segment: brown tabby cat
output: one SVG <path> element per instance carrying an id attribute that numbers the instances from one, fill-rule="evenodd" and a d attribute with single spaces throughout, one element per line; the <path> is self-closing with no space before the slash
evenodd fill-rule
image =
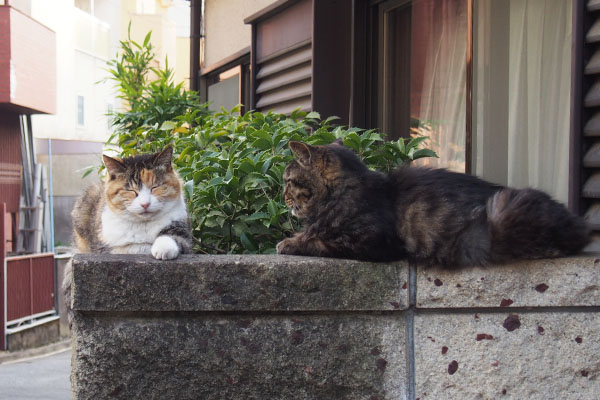
<path id="1" fill-rule="evenodd" d="M 186 206 L 183 196 L 181 183 L 171 164 L 173 150 L 168 146 L 163 152 L 141 155 L 120 159 L 103 156 L 107 174 L 105 182 L 90 186 L 77 201 L 72 212 L 74 239 L 78 253 L 151 254 L 157 259 L 166 260 L 176 258 L 179 254 L 192 252 L 192 238 L 189 227 Z M 68 263 L 63 284 L 66 301 L 70 302 L 71 269 Z"/>
<path id="2" fill-rule="evenodd" d="M 285 184 L 284 199 L 294 215 L 304 219 L 304 230 L 293 237 L 285 239 L 276 246 L 279 254 L 287 254 L 332 257 L 376 261 L 390 261 L 406 259 L 424 265 L 439 265 L 453 267 L 507 262 L 511 259 L 557 257 L 579 252 L 590 240 L 585 223 L 543 192 L 532 189 L 514 189 L 492 184 L 473 176 L 450 172 L 446 170 L 409 167 L 401 168 L 387 175 L 369 170 L 352 151 L 338 142 L 324 146 L 313 146 L 298 142 L 290 142 L 290 147 L 297 158 L 287 166 L 283 176 Z"/>

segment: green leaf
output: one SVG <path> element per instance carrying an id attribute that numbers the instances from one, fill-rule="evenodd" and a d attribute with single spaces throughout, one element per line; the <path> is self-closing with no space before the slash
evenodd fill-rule
<path id="1" fill-rule="evenodd" d="M 178 126 L 177 125 L 175 122 L 171 121 L 164 121 L 159 129 L 159 130 L 164 131 L 169 131 L 174 129 Z"/>
<path id="2" fill-rule="evenodd" d="M 249 222 L 267 218 L 270 218 L 270 214 L 263 212 L 256 212 L 246 218 L 246 221 Z"/>
<path id="3" fill-rule="evenodd" d="M 194 190 L 194 181 L 188 181 L 183 185 L 185 193 L 187 194 L 187 199 L 192 199 L 193 194 Z"/>
<path id="4" fill-rule="evenodd" d="M 428 149 L 418 149 L 420 150 L 416 150 L 413 154 L 413 159 L 415 160 L 420 158 L 429 157 L 437 158 L 439 157 L 435 151 Z"/>
<path id="5" fill-rule="evenodd" d="M 240 242 L 241 240 L 243 246 L 248 250 L 252 252 L 255 252 L 258 248 L 256 241 L 253 236 L 249 233 L 242 233 L 240 236 Z"/>
<path id="6" fill-rule="evenodd" d="M 151 37 L 151 33 L 153 32 L 149 31 L 146 36 L 143 43 L 143 47 L 147 47 Z"/>
<path id="7" fill-rule="evenodd" d="M 420 136 L 412 138 L 406 145 L 406 148 L 409 149 L 418 147 L 418 146 L 429 138 L 425 136 Z"/>

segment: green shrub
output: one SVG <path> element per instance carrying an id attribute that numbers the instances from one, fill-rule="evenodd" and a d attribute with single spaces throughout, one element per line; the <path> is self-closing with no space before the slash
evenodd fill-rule
<path id="1" fill-rule="evenodd" d="M 143 43 L 139 44 L 133 40 L 121 41 L 121 52 L 112 60 L 108 62 L 109 79 L 114 82 L 120 98 L 124 101 L 125 111 L 112 113 L 112 121 L 115 131 L 109 142 L 115 137 L 142 126 L 159 126 L 164 122 L 185 114 L 190 110 L 206 115 L 210 114 L 206 104 L 201 103 L 196 92 L 183 90 L 183 82 L 176 85 L 173 81 L 174 71 L 168 67 L 168 59 L 164 69 L 159 69 L 151 66 L 154 59 L 153 47 L 151 43 L 151 31 L 146 36 Z"/>
<path id="2" fill-rule="evenodd" d="M 298 221 L 292 216 L 282 199 L 283 188 L 282 175 L 285 167 L 293 158 L 288 146 L 289 141 L 295 140 L 317 145 L 330 143 L 341 137 L 345 145 L 353 149 L 370 168 L 385 171 L 418 158 L 436 156 L 431 150 L 419 148 L 425 137 L 385 142 L 380 134 L 372 130 L 334 126 L 335 117 L 321 120 L 319 114 L 296 111 L 289 116 L 272 113 L 248 112 L 240 116 L 239 107 L 213 114 L 209 113 L 205 105 L 186 104 L 180 113 L 165 120 L 158 118 L 157 108 L 147 107 L 145 101 L 134 102 L 129 112 L 118 114 L 116 121 L 123 121 L 124 114 L 135 113 L 136 118 L 127 119 L 128 125 L 117 122 L 117 133 L 111 138 L 122 150 L 121 157 L 160 150 L 171 144 L 174 148 L 174 164 L 183 181 L 194 235 L 196 239 L 195 251 L 209 253 L 273 253 L 277 242 L 298 230 Z M 144 90 L 144 98 L 154 99 L 165 85 L 165 75 L 157 74 L 160 83 L 148 85 Z M 189 93 L 176 86 L 165 104 L 186 97 Z M 112 78 L 119 82 L 121 68 L 116 68 Z M 129 57 L 135 61 L 135 52 L 143 51 L 146 46 L 146 42 Z M 123 41 L 124 46 L 131 48 L 132 44 Z"/>

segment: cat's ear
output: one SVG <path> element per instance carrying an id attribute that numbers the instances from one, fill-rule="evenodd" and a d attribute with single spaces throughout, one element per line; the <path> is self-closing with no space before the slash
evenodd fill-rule
<path id="1" fill-rule="evenodd" d="M 295 141 L 290 141 L 289 146 L 292 152 L 296 155 L 297 159 L 301 164 L 306 165 L 310 165 L 313 159 L 313 154 L 315 150 L 314 147 L 304 143 Z"/>
<path id="2" fill-rule="evenodd" d="M 158 166 L 162 166 L 166 167 L 167 171 L 170 171 L 172 168 L 171 162 L 172 160 L 173 150 L 172 146 L 169 146 L 166 148 L 161 152 L 156 154 L 154 161 L 154 165 Z"/>
<path id="3" fill-rule="evenodd" d="M 116 176 L 125 172 L 126 168 L 119 159 L 112 158 L 106 155 L 103 155 L 103 161 L 108 173 L 110 179 L 112 180 L 116 178 Z"/>
<path id="4" fill-rule="evenodd" d="M 336 139 L 333 143 L 337 144 L 338 145 L 344 146 L 344 142 L 343 138 L 340 138 Z"/>

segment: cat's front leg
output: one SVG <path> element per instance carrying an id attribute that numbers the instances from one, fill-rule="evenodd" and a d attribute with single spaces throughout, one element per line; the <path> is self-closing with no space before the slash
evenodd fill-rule
<path id="1" fill-rule="evenodd" d="M 276 249 L 278 254 L 285 254 L 292 255 L 297 254 L 298 249 L 297 240 L 293 237 L 289 238 L 287 238 L 281 241 L 276 245 Z"/>
<path id="2" fill-rule="evenodd" d="M 151 249 L 151 253 L 154 258 L 162 260 L 170 260 L 176 258 L 179 254 L 180 250 L 178 245 L 175 240 L 168 236 L 164 235 L 162 236 L 158 236 L 154 242 Z"/>
<path id="3" fill-rule="evenodd" d="M 295 255 L 317 256 L 321 256 L 325 257 L 329 255 L 326 247 L 320 239 L 316 238 L 308 238 L 304 233 L 300 233 L 293 237 L 287 238 L 278 243 L 276 247 L 278 254 Z"/>

